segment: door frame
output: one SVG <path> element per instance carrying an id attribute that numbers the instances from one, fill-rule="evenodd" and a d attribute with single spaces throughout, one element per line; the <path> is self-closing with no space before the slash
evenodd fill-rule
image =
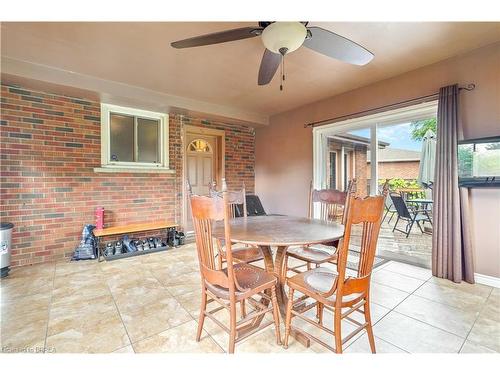
<path id="1" fill-rule="evenodd" d="M 186 229 L 188 220 L 187 215 L 187 208 L 188 200 L 186 179 L 187 177 L 187 158 L 186 147 L 188 146 L 186 142 L 188 134 L 193 134 L 205 136 L 214 136 L 216 140 L 214 155 L 216 167 L 215 172 L 216 180 L 220 187 L 221 179 L 225 177 L 225 131 L 223 130 L 213 129 L 204 127 L 189 125 L 184 125 L 181 133 L 182 155 L 182 180 L 181 184 L 182 190 L 182 227 Z"/>
<path id="2" fill-rule="evenodd" d="M 313 185 L 315 189 L 319 189 L 326 188 L 326 161 L 328 149 L 327 146 L 327 136 L 357 129 L 371 128 L 371 178 L 370 193 L 373 195 L 378 194 L 377 185 L 378 172 L 377 167 L 378 163 L 377 156 L 377 127 L 384 126 L 395 125 L 404 122 L 410 122 L 436 116 L 437 110 L 437 100 L 432 101 L 393 110 L 389 110 L 374 114 L 350 119 L 320 126 L 313 128 Z"/>

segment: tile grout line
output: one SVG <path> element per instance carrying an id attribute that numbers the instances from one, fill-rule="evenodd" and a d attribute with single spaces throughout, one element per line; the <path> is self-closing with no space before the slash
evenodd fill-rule
<path id="1" fill-rule="evenodd" d="M 477 314 L 475 319 L 468 332 L 464 342 L 463 342 L 461 347 L 460 348 L 459 353 L 460 353 L 464 346 L 477 321 L 478 320 L 481 313 L 486 307 L 486 304 L 488 300 L 493 292 L 493 288 L 492 288 L 488 296 L 483 304 L 482 308 L 481 309 Z M 485 347 L 489 349 L 489 347 L 485 346 Z M 484 346 L 484 345 L 479 344 L 479 345 Z"/>
<path id="2" fill-rule="evenodd" d="M 479 312 L 475 312 L 476 316 L 458 352 L 459 354 L 462 349 L 479 317 L 479 315 L 484 309 L 487 301 L 493 292 L 493 288 L 491 288 L 490 292 L 483 303 L 481 308 Z M 435 303 L 448 307 L 451 307 L 461 311 L 469 312 L 461 308 L 444 303 L 432 300 L 428 298 L 414 294 L 417 290 L 424 286 L 427 283 L 433 278 L 431 277 L 423 284 L 419 287 L 413 292 L 410 294 L 415 296 L 426 300 Z M 407 315 L 401 312 L 395 311 L 396 312 L 413 319 L 420 322 L 424 323 L 432 327 L 434 327 L 449 333 L 461 338 L 463 337 L 456 334 L 457 333 L 450 332 L 442 328 L 441 328 Z M 447 288 L 451 289 L 451 288 L 444 286 Z M 438 283 L 434 285 L 439 285 Z M 465 292 L 463 293 L 469 293 Z"/>
<path id="3" fill-rule="evenodd" d="M 151 274 L 158 282 L 161 286 L 161 288 L 165 290 L 179 305 L 192 319 L 197 324 L 198 324 L 197 320 L 193 316 L 187 309 L 185 309 L 181 302 L 177 298 L 177 296 L 174 296 L 167 288 L 164 284 L 152 270 L 150 266 L 146 265 L 147 269 Z M 191 321 L 188 321 L 172 326 L 167 329 L 153 334 L 137 341 L 135 343 L 148 339 L 162 332 L 165 332 L 169 330 L 190 322 Z M 202 329 L 206 333 L 207 337 L 211 339 L 225 354 L 226 352 L 205 328 Z M 135 353 L 134 343 L 130 339 L 132 347 Z M 120 316 L 121 318 L 121 314 L 119 311 Z M 144 263 L 141 264 L 145 265 Z"/>
<path id="4" fill-rule="evenodd" d="M 413 293 L 415 292 L 422 287 L 425 283 L 419 287 L 411 294 L 415 296 L 416 297 L 421 298 L 431 302 L 439 304 L 444 306 L 453 308 L 461 311 L 468 312 L 473 312 L 471 311 L 467 311 L 467 310 L 460 307 L 455 306 L 450 304 L 438 301 L 433 300 L 425 296 L 423 296 Z M 485 301 L 481 304 L 484 306 L 486 304 L 487 300 L 490 297 L 486 297 Z M 469 293 L 470 294 L 474 295 L 475 294 Z M 483 308 L 479 309 L 482 310 L 482 309 Z"/>
<path id="5" fill-rule="evenodd" d="M 165 290 L 170 296 L 170 298 L 173 298 L 179 305 L 192 319 L 185 322 L 182 322 L 178 324 L 170 326 L 166 329 L 152 334 L 148 336 L 134 342 L 133 343 L 129 336 L 130 344 L 135 352 L 134 344 L 150 338 L 159 334 L 188 323 L 191 321 L 197 321 L 188 310 L 184 308 L 179 300 L 173 295 L 171 293 L 151 269 L 149 266 L 141 263 L 147 267 L 147 271 L 150 272 L 154 279 L 161 285 L 161 289 Z M 215 339 L 213 339 L 211 335 L 204 329 L 205 333 L 220 347 Z M 121 313 L 117 305 L 117 309 L 121 319 Z M 110 291 L 111 295 L 113 293 Z M 114 300 L 114 295 L 113 298 Z"/>
<path id="6" fill-rule="evenodd" d="M 135 349 L 134 347 L 131 339 L 126 326 L 123 320 L 122 316 L 115 299 L 110 287 L 106 280 L 105 282 L 108 290 L 108 291 L 113 301 L 113 303 L 115 307 L 120 318 L 120 320 L 123 326 L 129 340 L 129 345 L 132 346 L 132 350 L 134 351 L 135 354 Z M 99 264 L 99 268 L 102 273 L 102 269 Z M 118 348 L 113 351 L 118 350 L 122 348 Z M 126 344 L 124 347 L 127 346 Z"/>
<path id="7" fill-rule="evenodd" d="M 50 315 L 52 306 L 54 291 L 56 276 L 56 272 L 57 264 L 58 263 L 54 262 L 54 267 L 52 284 L 51 293 L 48 309 L 47 316 L 47 321 L 45 333 L 44 344 L 44 353 L 47 348 L 47 344 L 48 332 L 50 321 Z"/>
<path id="8" fill-rule="evenodd" d="M 407 299 L 415 293 L 415 291 L 419 289 L 420 287 L 411 293 L 393 308 L 390 312 L 393 312 L 397 313 L 414 320 L 427 325 L 434 328 L 439 329 L 439 330 L 457 337 L 464 340 L 461 347 L 462 347 L 465 342 L 466 338 L 464 338 L 452 332 L 450 332 L 442 328 L 434 326 L 434 325 L 428 323 L 407 315 L 401 312 L 394 310 L 400 305 Z M 425 282 L 425 283 L 429 281 L 432 277 L 433 276 L 429 277 Z M 379 323 L 382 319 L 380 319 L 375 325 Z M 394 345 L 393 343 L 389 342 L 390 344 Z M 416 295 L 415 296 L 419 297 L 420 296 Z M 430 301 L 434 302 L 435 301 L 429 300 Z M 387 315 L 390 313 L 386 314 Z"/>

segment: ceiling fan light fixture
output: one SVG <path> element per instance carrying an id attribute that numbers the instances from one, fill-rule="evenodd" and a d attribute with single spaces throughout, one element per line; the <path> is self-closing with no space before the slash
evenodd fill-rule
<path id="1" fill-rule="evenodd" d="M 299 48 L 304 42 L 307 35 L 307 29 L 301 22 L 274 22 L 264 29 L 261 36 L 264 46 L 270 51 L 275 53 L 284 55 L 284 54 L 292 52 Z"/>

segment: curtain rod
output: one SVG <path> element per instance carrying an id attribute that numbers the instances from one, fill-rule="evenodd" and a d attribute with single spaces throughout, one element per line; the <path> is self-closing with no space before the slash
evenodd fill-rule
<path id="1" fill-rule="evenodd" d="M 434 100 L 438 98 L 439 93 L 435 93 L 433 94 L 427 95 L 403 101 L 362 111 L 323 120 L 309 123 L 305 124 L 303 128 L 313 127 L 326 124 L 331 122 L 350 119 L 373 113 L 377 113 L 383 111 L 381 110 L 397 109 L 409 104 L 419 104 Z M 474 90 L 476 86 L 473 82 L 463 87 L 459 87 L 460 92 L 462 90 L 470 91 Z"/>

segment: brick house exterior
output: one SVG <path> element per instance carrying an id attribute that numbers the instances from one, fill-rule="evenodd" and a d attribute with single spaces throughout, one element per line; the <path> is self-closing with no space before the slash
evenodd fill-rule
<path id="1" fill-rule="evenodd" d="M 79 241 L 83 224 L 94 223 L 94 209 L 99 206 L 105 207 L 105 226 L 166 219 L 181 222 L 182 203 L 183 149 L 182 129 L 185 124 L 225 130 L 225 176 L 230 188 L 239 187 L 244 182 L 248 192 L 254 192 L 255 136 L 254 129 L 242 126 L 217 123 L 206 119 L 191 118 L 173 113 L 169 114 L 169 164 L 174 173 L 97 173 L 93 168 L 101 166 L 100 123 L 100 103 L 90 100 L 50 94 L 12 86 L 1 85 L 1 187 L 2 221 L 14 223 L 11 267 L 51 261 L 70 256 Z"/>
<path id="2" fill-rule="evenodd" d="M 393 148 L 388 147 L 383 149 L 379 150 L 378 164 L 378 171 L 379 179 L 389 179 L 398 178 L 408 180 L 415 180 L 418 178 L 421 153 L 418 151 Z M 371 172 L 369 165 L 370 165 L 369 154 L 368 157 L 368 178 L 370 178 Z"/>
<path id="3" fill-rule="evenodd" d="M 337 189 L 344 190 L 345 186 L 345 176 L 346 170 L 348 180 L 355 176 L 357 183 L 357 193 L 363 196 L 367 194 L 369 190 L 368 186 L 371 178 L 371 172 L 369 146 L 370 141 L 368 138 L 345 133 L 335 136 L 329 137 L 327 145 L 330 156 L 327 159 L 327 187 Z M 407 150 L 391 148 L 389 143 L 383 141 L 379 141 L 378 166 L 378 179 L 388 179 L 399 178 L 409 180 L 417 180 L 419 172 L 420 156 L 420 151 Z M 343 153 L 344 165 L 342 166 L 341 156 Z M 333 160 L 335 160 L 335 166 L 332 167 Z M 333 158 L 332 153 L 336 155 Z"/>
<path id="4" fill-rule="evenodd" d="M 419 164 L 421 163 L 417 160 L 415 161 L 379 161 L 379 165 L 378 169 L 379 179 L 388 179 L 399 178 L 407 180 L 415 180 L 418 178 L 419 170 Z M 367 175 L 370 179 L 371 172 L 370 167 L 370 163 L 368 163 Z"/>

